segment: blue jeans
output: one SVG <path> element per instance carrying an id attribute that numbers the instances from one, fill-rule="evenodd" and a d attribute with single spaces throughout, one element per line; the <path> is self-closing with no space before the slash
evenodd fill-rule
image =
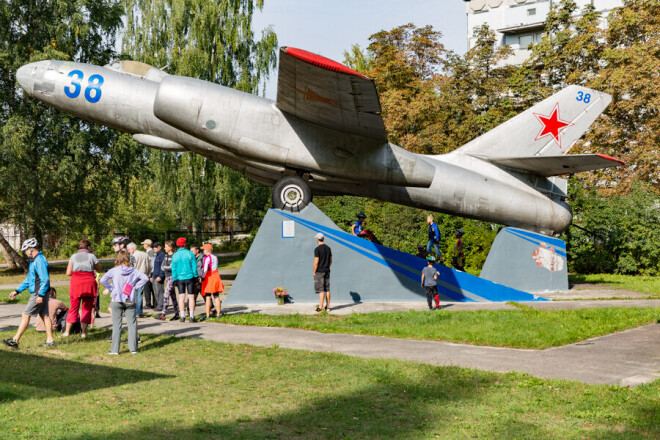
<path id="1" fill-rule="evenodd" d="M 143 299 L 144 285 L 143 287 L 137 288 L 135 290 L 135 310 L 137 316 L 142 315 L 143 311 Z"/>
<path id="2" fill-rule="evenodd" d="M 432 247 L 434 248 L 436 253 L 439 259 L 442 255 L 442 254 L 439 248 L 439 242 L 429 239 L 427 245 L 427 254 L 431 256 Z"/>

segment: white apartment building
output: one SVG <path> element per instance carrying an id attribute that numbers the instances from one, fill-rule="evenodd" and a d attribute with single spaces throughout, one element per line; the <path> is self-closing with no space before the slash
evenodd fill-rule
<path id="1" fill-rule="evenodd" d="M 543 35 L 546 18 L 553 4 L 560 0 L 464 0 L 466 4 L 468 31 L 468 50 L 474 46 L 476 39 L 473 34 L 474 28 L 487 23 L 491 29 L 496 31 L 497 45 L 510 45 L 514 52 L 512 56 L 506 60 L 506 64 L 512 64 L 519 65 L 529 57 L 530 53 L 528 49 L 530 44 L 540 42 Z M 590 3 L 594 5 L 597 11 L 602 13 L 604 26 L 609 13 L 613 8 L 622 6 L 622 0 L 575 0 L 578 6 L 576 13 L 580 14 L 584 6 Z"/>

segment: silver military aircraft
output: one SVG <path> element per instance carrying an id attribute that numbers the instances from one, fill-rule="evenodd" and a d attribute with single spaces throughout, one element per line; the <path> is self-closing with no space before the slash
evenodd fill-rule
<path id="1" fill-rule="evenodd" d="M 234 169 L 257 182 L 273 187 L 272 196 L 274 207 L 296 211 L 310 203 L 313 195 L 352 194 L 551 234 L 561 232 L 571 223 L 572 215 L 567 202 L 567 180 L 557 176 L 623 164 L 619 160 L 598 154 L 565 155 L 611 101 L 611 96 L 581 86 L 569 86 L 451 153 L 440 155 L 418 155 L 388 142 L 374 81 L 337 62 L 300 49 L 281 47 L 276 102 L 199 79 L 170 75 L 150 65 L 133 61 L 119 61 L 103 66 L 61 61 L 40 61 L 20 67 L 16 79 L 27 94 L 51 106 L 84 119 L 130 133 L 136 141 L 153 148 L 177 152 L 190 151 Z"/>

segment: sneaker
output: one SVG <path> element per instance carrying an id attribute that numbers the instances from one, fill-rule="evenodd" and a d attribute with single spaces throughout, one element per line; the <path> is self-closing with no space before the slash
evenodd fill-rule
<path id="1" fill-rule="evenodd" d="M 200 322 L 204 321 L 210 317 L 204 316 L 200 316 L 202 317 L 198 318 L 199 323 Z"/>
<path id="2" fill-rule="evenodd" d="M 101 316 L 97 311 L 95 314 L 95 318 L 101 318 Z"/>
<path id="3" fill-rule="evenodd" d="M 160 315 L 155 316 L 155 319 L 162 320 L 162 321 L 166 320 L 166 316 L 164 314 L 160 314 Z"/>
<path id="4" fill-rule="evenodd" d="M 135 352 L 131 352 L 132 356 L 133 355 L 139 354 L 138 353 L 136 350 Z"/>
<path id="5" fill-rule="evenodd" d="M 180 322 L 185 322 L 186 318 L 185 317 L 181 317 L 180 320 Z"/>
<path id="6" fill-rule="evenodd" d="M 81 339 L 85 339 L 87 336 L 87 334 L 81 334 Z"/>
<path id="7" fill-rule="evenodd" d="M 137 339 L 137 343 L 140 344 L 142 342 L 140 337 L 138 334 Z"/>
<path id="8" fill-rule="evenodd" d="M 56 346 L 55 342 L 51 341 L 45 341 L 45 342 L 39 345 L 39 347 L 54 347 Z"/>
<path id="9" fill-rule="evenodd" d="M 197 319 L 193 317 L 190 317 L 189 320 L 190 324 L 191 323 L 197 322 Z"/>
<path id="10" fill-rule="evenodd" d="M 180 317 L 178 313 L 176 314 L 171 318 L 170 317 L 170 321 L 175 321 L 179 319 L 180 319 Z"/>
<path id="11" fill-rule="evenodd" d="M 18 342 L 17 342 L 12 338 L 8 339 L 3 339 L 2 342 L 3 343 L 7 346 L 14 349 L 18 349 Z"/>
<path id="12" fill-rule="evenodd" d="M 108 355 L 117 355 L 120 353 L 114 352 L 109 352 Z"/>

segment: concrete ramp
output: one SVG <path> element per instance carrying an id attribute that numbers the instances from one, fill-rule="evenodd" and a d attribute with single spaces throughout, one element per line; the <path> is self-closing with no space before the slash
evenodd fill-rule
<path id="1" fill-rule="evenodd" d="M 512 227 L 506 227 L 499 232 L 492 246 L 481 272 L 480 277 L 497 283 L 502 283 L 514 288 L 532 293 L 569 292 L 566 247 L 564 240 Z"/>
<path id="2" fill-rule="evenodd" d="M 331 303 L 394 302 L 426 301 L 426 296 L 420 283 L 421 271 L 427 264 L 424 259 L 376 244 L 343 231 L 314 205 L 310 204 L 299 213 L 294 213 L 272 209 L 268 211 L 224 304 L 262 304 L 276 301 L 273 292 L 274 287 L 283 286 L 287 289 L 292 301 L 298 303 L 317 303 L 318 299 L 313 287 L 313 251 L 317 244 L 314 237 L 318 231 L 325 235 L 325 243 L 332 249 L 333 259 L 330 280 Z M 435 265 L 440 273 L 438 290 L 442 301 L 467 302 L 494 301 L 548 301 L 543 298 L 440 265 Z"/>

